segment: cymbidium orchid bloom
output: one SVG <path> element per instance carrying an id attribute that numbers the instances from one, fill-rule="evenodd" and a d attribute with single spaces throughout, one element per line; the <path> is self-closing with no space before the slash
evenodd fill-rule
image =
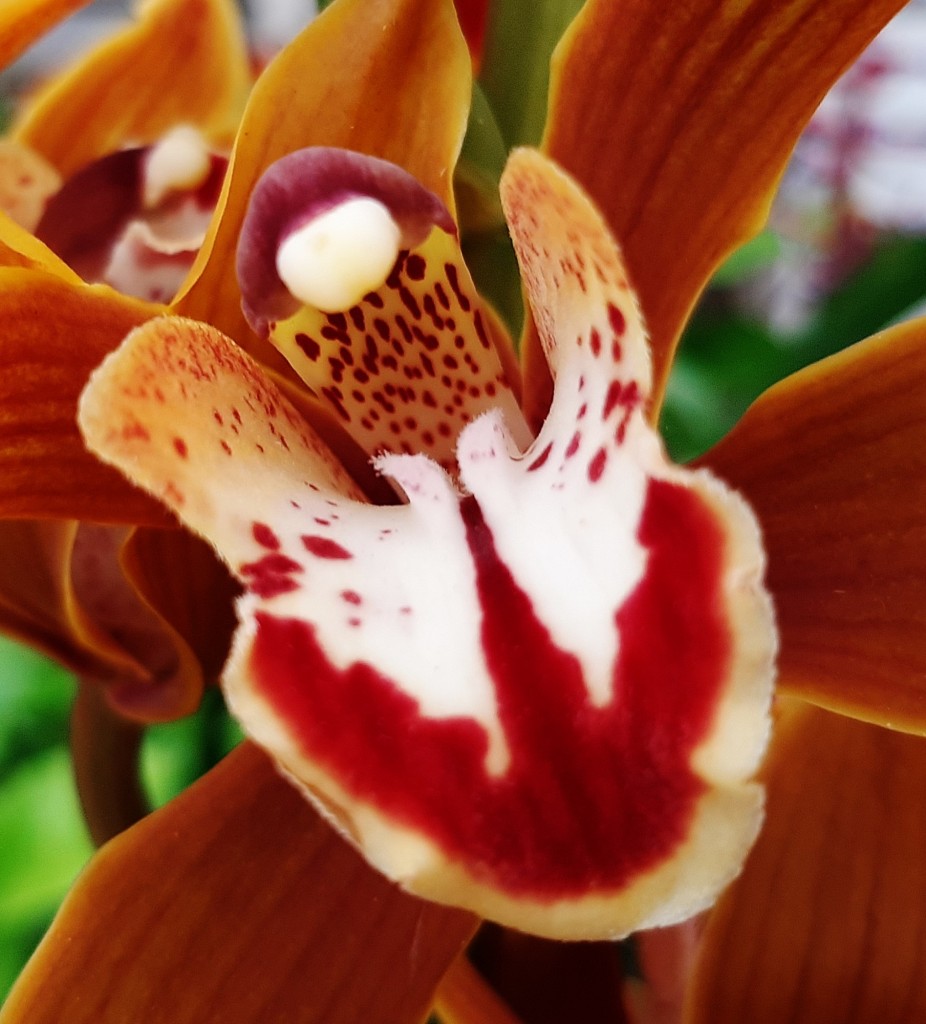
<path id="1" fill-rule="evenodd" d="M 762 559 L 751 513 L 710 474 L 668 466 L 652 428 L 682 321 L 717 260 L 760 223 L 791 143 L 828 84 L 900 4 L 841 0 L 692 5 L 668 19 L 663 5 L 590 0 L 556 53 L 544 152 L 512 156 L 502 193 L 538 327 L 526 336 L 521 381 L 501 326 L 472 290 L 455 250 L 450 182 L 468 100 L 470 60 L 448 4 L 433 0 L 338 0 L 257 81 L 210 230 L 170 314 L 79 283 L 33 241 L 11 231 L 2 238 L 18 269 L 0 271 L 0 304 L 12 363 L 30 340 L 59 357 L 63 380 L 46 382 L 67 413 L 50 416 L 51 445 L 19 455 L 18 513 L 130 524 L 156 521 L 155 505 L 79 449 L 75 399 L 93 365 L 130 333 L 85 394 L 82 417 L 89 440 L 213 541 L 248 589 L 227 679 L 232 703 L 256 738 L 377 865 L 413 889 L 550 935 L 600 935 L 679 918 L 705 904 L 737 865 L 756 823 L 757 789 L 748 781 L 764 740 L 765 676 L 772 644 L 766 604 L 756 586 Z M 917 1019 L 924 999 L 917 963 L 920 878 L 910 854 L 926 825 L 916 786 L 926 761 L 920 739 L 871 724 L 922 732 L 922 387 L 925 328 L 914 322 L 789 379 L 762 399 L 706 463 L 747 498 L 760 523 L 781 637 L 782 724 L 769 756 L 767 821 L 753 854 L 706 924 L 687 1012 L 695 1020 L 827 1019 Z M 83 876 L 2 1015 L 7 1022 L 118 1020 L 418 1020 L 476 920 L 406 896 L 363 865 L 249 743 L 188 792 L 108 844 Z M 453 968 L 437 1005 L 447 1020 L 506 1018 L 463 966 Z M 345 205 L 395 266 L 357 275 L 360 242 L 343 230 Z M 311 253 L 332 244 L 339 272 L 319 283 Z M 373 452 L 399 490 L 389 495 L 356 454 Z M 641 316 L 604 223 L 621 243 Z M 906 822 L 900 836 L 870 825 L 889 816 Z M 300 386 L 267 338 L 276 342 L 307 382 Z M 79 331 L 85 346 L 76 360 L 62 341 Z M 679 621 L 651 619 L 654 595 Z M 723 831 L 701 840 L 699 828 L 713 814 Z M 304 203 L 286 193 L 305 174 Z M 346 280 L 362 294 L 329 297 Z M 653 636 L 683 636 L 661 653 Z M 242 287 L 231 270 L 240 240 Z"/>
<path id="2" fill-rule="evenodd" d="M 532 443 L 454 242 L 453 224 L 439 200 L 394 166 L 340 151 L 310 148 L 283 159 L 258 183 L 238 251 L 245 308 L 256 327 L 276 340 L 313 389 L 326 398 L 408 500 L 398 507 L 369 506 L 281 393 L 222 335 L 185 320 L 159 320 L 139 329 L 94 378 L 82 402 L 81 423 L 91 448 L 170 505 L 184 522 L 213 542 L 248 591 L 225 685 L 232 707 L 254 737 L 385 873 L 412 891 L 557 939 L 616 937 L 644 926 L 671 923 L 707 906 L 739 866 L 759 824 L 761 797 L 750 779 L 765 745 L 775 639 L 770 606 L 761 589 L 763 557 L 756 525 L 744 504 L 709 475 L 669 466 L 643 413 L 652 381 L 644 330 L 619 258 L 600 218 L 573 184 L 537 154 L 516 153 L 503 180 L 503 201 L 557 390 L 546 424 Z M 380 242 L 385 220 L 391 251 L 375 281 L 356 267 Z"/>

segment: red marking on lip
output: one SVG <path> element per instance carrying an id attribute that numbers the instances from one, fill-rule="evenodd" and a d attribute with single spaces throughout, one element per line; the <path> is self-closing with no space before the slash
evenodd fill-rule
<path id="1" fill-rule="evenodd" d="M 263 547 L 273 551 L 278 551 L 281 546 L 281 542 L 275 533 L 267 524 L 260 522 L 254 522 L 252 526 L 252 534 L 256 542 Z"/>
<path id="2" fill-rule="evenodd" d="M 240 575 L 244 577 L 247 589 L 261 597 L 267 599 L 298 589 L 299 584 L 292 578 L 292 574 L 302 572 L 302 565 L 282 553 L 271 553 L 254 562 L 240 566 Z"/>
<path id="3" fill-rule="evenodd" d="M 319 558 L 337 560 L 344 560 L 353 558 L 353 554 L 335 541 L 329 538 L 313 535 L 302 535 L 301 541 L 308 552 Z"/>
<path id="4" fill-rule="evenodd" d="M 462 860 L 477 878 L 512 893 L 549 900 L 617 889 L 673 856 L 685 838 L 704 784 L 688 768 L 691 755 L 707 735 L 729 664 L 731 643 L 720 596 L 724 536 L 706 504 L 694 493 L 668 482 L 650 481 L 638 537 L 648 552 L 646 576 L 614 617 L 622 641 L 614 675 L 614 699 L 602 708 L 590 703 L 577 658 L 557 647 L 498 554 L 474 498 L 464 501 L 463 511 L 483 615 L 482 642 L 510 755 L 509 768 L 499 777 L 485 772 L 486 734 L 476 721 L 462 717 L 439 719 L 421 717 L 416 702 L 370 664 L 358 662 L 339 670 L 328 659 L 312 624 L 260 613 L 250 662 L 254 684 L 286 722 L 305 756 L 336 776 L 350 794 L 433 841 L 450 857 Z"/>

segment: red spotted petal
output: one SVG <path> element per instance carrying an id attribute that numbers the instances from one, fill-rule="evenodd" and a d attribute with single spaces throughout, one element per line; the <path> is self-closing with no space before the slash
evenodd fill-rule
<path id="1" fill-rule="evenodd" d="M 424 456 L 382 456 L 377 465 L 403 488 L 409 504 L 379 508 L 357 502 L 339 485 L 279 392 L 228 342 L 202 328 L 165 320 L 139 329 L 98 373 L 83 402 L 83 426 L 90 446 L 169 503 L 182 518 L 211 539 L 249 591 L 238 607 L 243 623 L 224 679 L 231 704 L 248 729 L 342 826 L 376 867 L 414 892 L 553 937 L 609 936 L 683 917 L 706 905 L 737 870 L 758 827 L 762 791 L 749 781 L 764 747 L 775 637 L 761 582 L 763 558 L 754 521 L 742 502 L 706 474 L 669 466 L 641 411 L 651 378 L 643 331 L 616 252 L 600 219 L 574 185 L 537 154 L 521 153 L 510 164 L 503 187 L 511 227 L 558 386 L 550 419 L 527 456 L 518 455 L 498 409 L 465 427 L 457 447 L 465 496 L 436 463 Z M 231 408 L 243 415 L 230 433 Z"/>
<path id="2" fill-rule="evenodd" d="M 256 332 L 269 336 L 319 399 L 326 403 L 354 439 L 368 452 L 424 452 L 451 469 L 456 439 L 465 424 L 490 407 L 502 407 L 522 446 L 528 439 L 489 320 L 462 260 L 453 219 L 441 200 L 398 166 L 356 153 L 319 147 L 299 151 L 277 162 L 262 179 L 254 193 L 239 247 L 238 266 L 245 311 Z M 288 292 L 276 269 L 277 251 L 288 235 L 342 203 L 359 197 L 369 197 L 384 205 L 401 231 L 403 249 L 385 282 L 347 310 L 326 313 L 303 304 Z"/>

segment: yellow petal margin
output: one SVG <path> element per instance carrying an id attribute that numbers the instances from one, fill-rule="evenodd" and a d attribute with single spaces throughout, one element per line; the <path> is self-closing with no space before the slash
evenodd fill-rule
<path id="1" fill-rule="evenodd" d="M 179 122 L 194 125 L 216 144 L 231 144 L 250 80 L 246 50 L 235 4 L 230 0 L 151 0 L 141 7 L 139 22 L 107 40 L 70 70 L 51 80 L 31 101 L 12 130 L 15 138 L 41 154 L 66 177 L 89 162 L 130 143 L 151 143 Z"/>
<path id="2" fill-rule="evenodd" d="M 604 212 L 622 248 L 652 336 L 655 416 L 681 328 L 705 281 L 725 255 L 756 232 L 765 221 L 772 192 L 801 129 L 830 85 L 890 17 L 904 5 L 904 0 L 690 0 L 667 15 L 664 0 L 589 0 L 559 47 L 554 62 L 545 149 L 584 186 Z"/>
<path id="3" fill-rule="evenodd" d="M 0 67 L 6 66 L 59 21 L 89 4 L 92 0 L 4 0 L 0 12 Z"/>
<path id="4" fill-rule="evenodd" d="M 294 788 L 278 776 L 264 755 L 247 743 L 180 797 L 104 847 L 80 879 L 0 1015 L 1 1024 L 204 1024 L 215 1021 L 224 1024 L 358 1024 L 369 1021 L 420 1024 L 440 978 L 473 932 L 477 920 L 466 914 L 422 903 L 387 883 L 321 821 Z"/>
<path id="5" fill-rule="evenodd" d="M 761 523 L 769 562 L 767 583 L 775 602 L 781 641 L 779 661 L 780 685 L 787 691 L 846 714 L 913 731 L 926 732 L 926 364 L 926 318 L 880 334 L 783 381 L 759 398 L 732 433 L 702 460 L 747 498 Z"/>
<path id="6" fill-rule="evenodd" d="M 76 401 L 93 368 L 131 329 L 157 313 L 159 308 L 123 297 L 103 287 L 76 286 L 52 274 L 21 268 L 0 268 L 0 362 L 4 369 L 0 379 L 0 518 L 59 517 L 107 522 L 163 524 L 170 521 L 156 504 L 86 452 L 76 425 Z"/>
<path id="7" fill-rule="evenodd" d="M 240 313 L 240 292 L 233 271 L 236 247 L 248 200 L 257 181 L 270 164 L 290 152 L 312 145 L 341 147 L 390 160 L 408 171 L 452 207 L 452 172 L 463 137 L 470 98 L 471 61 L 450 0 L 340 0 L 321 15 L 269 65 L 255 86 L 234 152 L 231 172 L 213 224 L 185 290 L 176 303 L 177 313 L 213 324 L 265 363 L 278 368 L 283 361 L 267 343 L 258 343 Z"/>
<path id="8" fill-rule="evenodd" d="M 926 904 L 926 802 L 926 739 L 895 733 L 791 701 L 784 711 L 767 769 L 768 799 L 766 825 L 744 871 L 711 914 L 690 996 L 688 1024 L 823 1024 L 905 1024 L 926 1020 L 926 931 L 923 927 L 923 909 Z"/>

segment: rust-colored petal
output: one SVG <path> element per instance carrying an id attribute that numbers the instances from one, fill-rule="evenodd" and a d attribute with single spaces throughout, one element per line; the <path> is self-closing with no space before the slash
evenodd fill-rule
<path id="1" fill-rule="evenodd" d="M 544 148 L 580 181 L 602 208 L 623 247 L 652 337 L 655 369 L 653 412 L 655 416 L 681 327 L 711 272 L 732 248 L 752 236 L 765 221 L 772 193 L 799 132 L 830 85 L 905 0 L 692 0 L 668 16 L 661 0 L 590 0 L 567 34 L 554 59 L 551 106 Z"/>
<path id="2" fill-rule="evenodd" d="M 0 142 L 0 209 L 9 215 L 15 222 L 28 231 L 34 231 L 42 216 L 47 202 L 61 187 L 61 177 L 55 169 L 31 149 L 11 139 L 2 138 Z"/>
<path id="3" fill-rule="evenodd" d="M 781 636 L 780 681 L 784 689 L 844 713 L 919 732 L 926 731 L 926 487 L 926 320 L 922 319 L 892 329 L 802 371 L 769 390 L 748 411 L 734 431 L 706 456 L 703 461 L 746 496 L 761 521 L 769 560 L 768 584 L 776 605 Z"/>
<path id="4" fill-rule="evenodd" d="M 179 122 L 194 125 L 215 143 L 231 143 L 251 79 L 237 8 L 231 0 L 153 0 L 142 6 L 137 23 L 110 38 L 78 62 L 76 66 L 49 82 L 30 102 L 13 128 L 13 136 L 40 153 L 66 177 L 91 161 L 130 143 L 141 144 L 153 142 Z"/>
<path id="5" fill-rule="evenodd" d="M 0 67 L 6 66 L 59 21 L 89 4 L 92 0 L 4 0 L 0 14 Z"/>
<path id="6" fill-rule="evenodd" d="M 285 1022 L 289 1024 L 364 1024 L 373 1020 L 412 1024 L 422 1020 L 437 983 L 476 925 L 469 915 L 428 905 L 406 895 L 379 877 L 323 823 L 256 749 L 246 744 L 180 797 L 104 847 L 80 879 L 0 1015 L 1 1024 L 119 1024 L 130 1021 L 179 1024 Z"/>
<path id="7" fill-rule="evenodd" d="M 156 313 L 158 307 L 121 297 L 108 289 L 73 285 L 58 276 L 21 268 L 0 268 L 0 359 L 5 370 L 0 378 L 0 517 L 54 516 L 108 522 L 164 523 L 167 519 L 157 505 L 86 452 L 76 425 L 76 401 L 92 369 L 134 327 Z"/>
<path id="8" fill-rule="evenodd" d="M 741 876 L 716 907 L 709 920 L 691 993 L 691 1024 L 780 1024 L 820 1024 L 821 1020 L 853 1024 L 901 1024 L 926 1019 L 926 936 L 922 924 L 926 901 L 926 805 L 921 797 L 926 785 L 926 740 L 841 717 L 795 701 L 785 705 L 765 774 L 768 786 L 767 817 L 763 832 Z"/>
<path id="9" fill-rule="evenodd" d="M 233 603 L 240 589 L 206 543 L 184 530 L 141 527 L 126 542 L 124 566 L 127 577 L 148 604 L 175 629 L 195 655 L 207 682 L 216 682 L 226 659 L 235 622 Z"/>
<path id="10" fill-rule="evenodd" d="M 4 212 L 0 211 L 0 267 L 24 267 L 49 272 L 74 284 L 81 282 L 79 276 L 66 265 L 57 255 Z"/>
<path id="11" fill-rule="evenodd" d="M 111 703 L 124 713 L 146 721 L 175 718 L 194 709 L 202 690 L 202 676 L 196 659 L 180 637 L 142 602 L 123 576 L 119 560 L 122 537 L 117 529 L 65 521 L 0 521 L 0 623 L 3 629 L 49 654 L 93 685 L 103 685 Z"/>
<path id="12" fill-rule="evenodd" d="M 442 981 L 435 1000 L 434 1012 L 443 1024 L 522 1024 L 519 1020 L 486 982 L 465 956 L 461 956 L 452 965 Z"/>
<path id="13" fill-rule="evenodd" d="M 69 562 L 77 524 L 57 521 L 1 521 L 0 526 L 0 622 L 4 631 L 22 639 L 77 672 L 95 672 L 99 663 L 75 635 L 83 632 L 80 626 L 75 627 L 73 616 L 73 595 L 70 584 Z"/>
<path id="14" fill-rule="evenodd" d="M 233 156 L 231 173 L 211 230 L 176 308 L 183 315 L 214 324 L 269 365 L 285 365 L 270 345 L 258 341 L 245 324 L 240 309 L 241 295 L 231 269 L 249 196 L 262 173 L 279 158 L 306 146 L 319 145 L 346 148 L 387 159 L 401 166 L 452 207 L 452 172 L 464 133 L 470 93 L 470 60 L 450 0 L 342 0 L 330 7 L 268 66 L 252 93 Z"/>

